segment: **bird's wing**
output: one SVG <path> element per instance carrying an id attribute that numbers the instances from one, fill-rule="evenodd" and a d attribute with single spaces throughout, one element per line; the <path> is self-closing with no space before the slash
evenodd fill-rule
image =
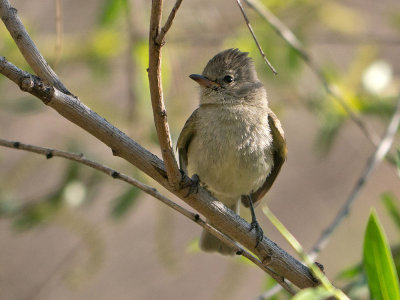
<path id="1" fill-rule="evenodd" d="M 180 168 L 184 171 L 187 172 L 187 167 L 188 159 L 187 154 L 190 142 L 196 133 L 196 125 L 198 117 L 198 109 L 196 109 L 188 119 L 185 124 L 181 132 L 177 142 L 177 146 L 179 157 Z"/>
<path id="2" fill-rule="evenodd" d="M 280 171 L 281 167 L 285 161 L 287 156 L 287 151 L 286 142 L 281 124 L 279 120 L 274 113 L 270 110 L 268 115 L 268 119 L 271 132 L 273 139 L 273 160 L 274 164 L 272 168 L 263 185 L 257 190 L 251 194 L 253 204 L 259 202 L 266 193 L 268 192 L 275 180 Z M 242 204 L 249 208 L 249 205 L 247 197 L 242 197 Z"/>

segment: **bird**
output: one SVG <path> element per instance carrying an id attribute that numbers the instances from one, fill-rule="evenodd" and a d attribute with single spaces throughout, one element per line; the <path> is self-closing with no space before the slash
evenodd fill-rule
<path id="1" fill-rule="evenodd" d="M 256 230 L 257 238 L 257 244 L 263 237 L 263 232 L 256 218 L 254 207 L 270 189 L 278 175 L 287 156 L 287 149 L 285 136 L 280 121 L 269 107 L 266 90 L 258 78 L 253 61 L 246 52 L 241 52 L 238 48 L 233 48 L 222 51 L 211 58 L 201 74 L 191 74 L 189 77 L 200 85 L 200 99 L 199 106 L 193 112 L 186 122 L 178 138 L 177 145 L 180 168 L 190 177 L 211 192 L 214 197 L 230 209 L 239 214 L 240 202 L 246 207 L 250 208 L 252 218 L 250 230 Z M 208 232 L 203 230 L 200 238 L 199 245 L 202 250 L 208 252 L 217 252 L 224 255 L 235 255 L 235 250 Z"/>

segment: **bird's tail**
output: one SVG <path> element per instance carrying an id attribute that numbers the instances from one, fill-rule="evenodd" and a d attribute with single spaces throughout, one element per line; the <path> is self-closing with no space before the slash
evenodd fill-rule
<path id="1" fill-rule="evenodd" d="M 218 252 L 223 255 L 233 255 L 235 254 L 235 250 L 205 230 L 203 230 L 200 239 L 199 245 L 202 250 L 206 252 Z M 233 203 L 235 204 L 227 205 L 226 206 L 231 209 L 237 213 L 239 213 L 240 203 L 241 202 L 237 200 Z M 225 200 L 224 203 L 226 203 Z"/>

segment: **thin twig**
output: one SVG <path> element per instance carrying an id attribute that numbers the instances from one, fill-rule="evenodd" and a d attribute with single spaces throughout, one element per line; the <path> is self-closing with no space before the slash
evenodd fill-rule
<path id="1" fill-rule="evenodd" d="M 314 260 L 319 252 L 326 246 L 335 230 L 349 213 L 351 206 L 370 177 L 371 174 L 378 164 L 379 164 L 389 151 L 394 140 L 394 138 L 400 123 L 400 95 L 399 97 L 395 111 L 379 144 L 374 153 L 369 159 L 365 168 L 362 174 L 356 183 L 347 200 L 337 214 L 334 220 L 323 232 L 310 253 L 310 255 Z"/>
<path id="2" fill-rule="evenodd" d="M 63 50 L 63 17 L 62 4 L 62 0 L 56 0 L 56 36 L 55 53 L 54 68 L 56 69 L 61 59 Z"/>
<path id="3" fill-rule="evenodd" d="M 301 43 L 290 29 L 282 22 L 264 5 L 257 0 L 244 0 L 247 5 L 252 8 L 273 27 L 273 28 L 288 44 L 291 48 L 295 50 L 306 63 L 320 81 L 322 84 L 326 92 L 332 96 L 338 101 L 354 123 L 358 126 L 370 142 L 376 147 L 378 144 L 378 136 L 369 129 L 368 129 L 366 125 L 349 107 L 343 97 L 336 89 L 332 88 L 324 73 L 318 68 L 309 54 L 305 50 Z"/>
<path id="4" fill-rule="evenodd" d="M 169 184 L 175 189 L 179 189 L 179 185 L 182 178 L 173 150 L 167 117 L 167 114 L 163 98 L 162 82 L 161 77 L 161 44 L 156 42 L 160 32 L 160 28 L 162 12 L 162 0 L 153 0 L 152 4 L 150 22 L 149 45 L 149 61 L 148 76 L 154 120 L 162 155 L 165 165 L 168 177 Z M 171 19 L 170 23 L 172 23 L 173 16 Z"/>
<path id="5" fill-rule="evenodd" d="M 82 153 L 75 153 L 49 148 L 27 144 L 15 141 L 11 141 L 0 138 L 0 146 L 21 150 L 44 155 L 48 159 L 55 157 L 60 157 L 77 162 L 97 170 L 116 179 L 123 181 L 140 189 L 146 193 L 152 196 L 183 215 L 198 224 L 206 230 L 234 248 L 238 254 L 244 256 L 272 277 L 278 282 L 291 294 L 295 294 L 295 292 L 291 286 L 278 274 L 266 266 L 259 260 L 242 247 L 236 242 L 213 227 L 202 219 L 196 214 L 184 208 L 160 193 L 156 189 L 118 171 L 102 164 L 86 158 Z"/>
<path id="6" fill-rule="evenodd" d="M 67 94 L 71 94 L 59 79 L 57 75 L 49 65 L 41 54 L 33 41 L 30 37 L 18 16 L 15 8 L 11 6 L 8 0 L 0 0 L 0 16 L 22 54 L 30 66 L 39 77 L 48 84 L 52 85 L 61 91 Z"/>
<path id="7" fill-rule="evenodd" d="M 135 77 L 137 69 L 135 61 L 132 56 L 136 37 L 135 32 L 135 27 L 133 23 L 132 6 L 132 0 L 127 0 L 126 7 L 125 18 L 126 16 L 127 36 L 126 63 L 126 69 L 127 91 L 128 100 L 127 119 L 130 124 L 134 119 L 136 109 L 138 101 L 136 95 L 135 91 L 137 87 Z"/>
<path id="8" fill-rule="evenodd" d="M 278 284 L 276 284 L 269 289 L 264 292 L 260 295 L 255 298 L 254 300 L 266 300 L 271 298 L 281 291 L 282 290 L 282 286 Z"/>
<path id="9" fill-rule="evenodd" d="M 166 34 L 170 28 L 177 12 L 182 2 L 182 0 L 177 0 L 174 6 L 171 11 L 169 16 L 166 22 L 162 28 L 161 29 L 156 39 L 156 43 L 160 45 L 161 45 L 164 43 L 164 39 Z"/>
<path id="10" fill-rule="evenodd" d="M 39 154 L 45 155 L 47 159 L 54 157 L 60 157 L 83 164 L 99 171 L 116 179 L 124 181 L 140 189 L 154 197 L 160 200 L 166 200 L 167 198 L 160 194 L 156 189 L 145 184 L 135 179 L 117 171 L 109 167 L 94 161 L 86 158 L 82 153 L 75 153 L 49 148 L 26 144 L 15 141 L 11 141 L 4 139 L 0 139 L 0 146 L 31 152 Z"/>
<path id="11" fill-rule="evenodd" d="M 272 65 L 266 56 L 259 43 L 253 30 L 249 20 L 240 1 L 241 0 L 236 0 L 237 3 L 245 20 L 247 26 L 258 48 L 264 60 L 269 67 L 276 76 L 278 74 L 276 70 Z"/>

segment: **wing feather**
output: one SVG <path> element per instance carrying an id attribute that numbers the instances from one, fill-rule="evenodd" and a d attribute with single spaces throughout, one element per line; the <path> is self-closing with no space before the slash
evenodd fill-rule
<path id="1" fill-rule="evenodd" d="M 278 175 L 284 162 L 285 162 L 287 155 L 287 151 L 286 142 L 281 124 L 279 120 L 274 113 L 270 109 L 268 116 L 268 120 L 272 136 L 273 136 L 273 160 L 274 164 L 263 185 L 257 190 L 251 194 L 252 198 L 254 204 L 260 201 L 263 197 L 270 189 Z M 242 204 L 249 208 L 248 198 L 242 196 Z"/>
<path id="2" fill-rule="evenodd" d="M 192 139 L 195 136 L 196 132 L 196 125 L 198 117 L 198 109 L 196 109 L 188 119 L 185 124 L 179 136 L 177 143 L 177 147 L 179 156 L 179 160 L 180 168 L 187 173 L 187 167 L 188 159 L 187 155 L 189 146 Z"/>

